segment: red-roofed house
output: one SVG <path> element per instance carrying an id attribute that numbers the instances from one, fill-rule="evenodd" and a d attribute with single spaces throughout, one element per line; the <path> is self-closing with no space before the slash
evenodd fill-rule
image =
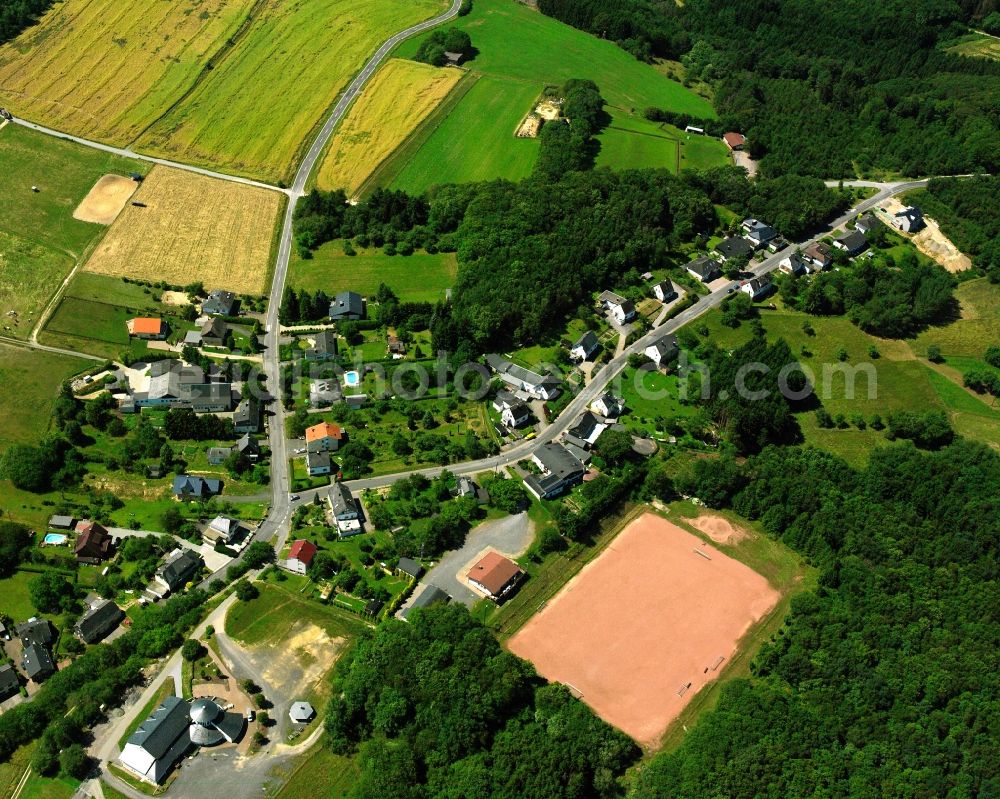
<path id="1" fill-rule="evenodd" d="M 490 551 L 471 568 L 467 576 L 471 584 L 486 594 L 489 598 L 498 603 L 504 600 L 508 594 L 514 590 L 525 573 L 514 562 L 494 551 Z"/>
<path id="2" fill-rule="evenodd" d="M 723 135 L 722 139 L 727 146 L 731 151 L 735 151 L 744 149 L 745 143 L 745 138 L 743 134 L 736 132 L 728 132 Z"/>
<path id="3" fill-rule="evenodd" d="M 76 528 L 78 535 L 75 545 L 74 551 L 77 561 L 81 563 L 96 564 L 108 559 L 114 554 L 112 538 L 105 528 L 96 522 L 86 521 L 78 524 Z"/>
<path id="4" fill-rule="evenodd" d="M 317 551 L 317 546 L 306 540 L 300 539 L 293 543 L 289 552 L 289 556 L 284 565 L 287 570 L 303 575 L 306 574 L 308 567 Z"/>
<path id="5" fill-rule="evenodd" d="M 323 422 L 306 429 L 305 435 L 308 452 L 315 452 L 334 451 L 338 449 L 340 444 L 346 437 L 345 431 L 337 425 L 327 422 Z"/>
<path id="6" fill-rule="evenodd" d="M 126 321 L 129 335 L 145 339 L 154 339 L 161 340 L 166 338 L 167 334 L 167 325 L 161 318 L 137 317 Z"/>

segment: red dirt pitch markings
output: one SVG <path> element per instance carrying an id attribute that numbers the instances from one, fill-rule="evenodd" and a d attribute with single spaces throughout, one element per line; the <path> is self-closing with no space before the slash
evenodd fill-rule
<path id="1" fill-rule="evenodd" d="M 600 556 L 586 566 L 507 643 L 511 652 L 532 662 L 543 677 L 566 684 L 602 718 L 647 747 L 656 747 L 668 726 L 701 688 L 720 675 L 744 634 L 776 605 L 780 595 L 762 576 L 670 522 L 647 513 L 629 524 Z"/>

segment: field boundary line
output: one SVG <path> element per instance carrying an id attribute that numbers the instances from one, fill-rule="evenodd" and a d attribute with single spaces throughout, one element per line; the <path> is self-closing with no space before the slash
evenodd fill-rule
<path id="1" fill-rule="evenodd" d="M 478 81 L 483 77 L 483 72 L 467 71 L 435 108 L 421 121 L 401 143 L 376 166 L 355 192 L 355 196 L 360 198 L 377 188 L 386 186 L 399 175 L 406 159 L 420 150 L 450 115 Z"/>

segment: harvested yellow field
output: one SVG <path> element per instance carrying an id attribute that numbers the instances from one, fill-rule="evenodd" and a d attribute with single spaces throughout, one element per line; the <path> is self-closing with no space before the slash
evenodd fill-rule
<path id="1" fill-rule="evenodd" d="M 223 288 L 242 293 L 265 293 L 275 223 L 281 209 L 282 195 L 277 192 L 215 179 L 185 171 L 156 166 L 149 174 L 87 263 L 85 270 L 106 275 L 167 282 L 178 286 L 201 280 L 207 288 Z"/>
<path id="2" fill-rule="evenodd" d="M 317 185 L 324 190 L 343 188 L 350 194 L 358 189 L 371 174 L 437 106 L 465 73 L 456 69 L 439 68 L 409 60 L 391 59 L 382 66 L 356 101 L 334 134 L 317 176 Z"/>
<path id="3" fill-rule="evenodd" d="M 19 115 L 70 133 L 127 145 L 161 116 L 191 88 L 211 57 L 220 51 L 247 17 L 254 0 L 63 0 L 46 13 L 40 22 L 0 49 L 0 105 Z"/>

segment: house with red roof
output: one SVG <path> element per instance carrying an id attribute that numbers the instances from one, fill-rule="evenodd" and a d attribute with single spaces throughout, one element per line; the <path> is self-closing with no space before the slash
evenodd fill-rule
<path id="1" fill-rule="evenodd" d="M 333 451 L 337 450 L 346 437 L 346 432 L 338 425 L 328 422 L 322 422 L 306 429 L 305 433 L 306 443 L 306 448 L 309 453 Z"/>
<path id="2" fill-rule="evenodd" d="M 284 567 L 289 571 L 300 574 L 305 575 L 309 565 L 312 561 L 317 551 L 317 547 L 312 543 L 303 539 L 299 539 L 294 542 L 290 549 L 288 558 L 284 562 Z"/>
<path id="3" fill-rule="evenodd" d="M 523 570 L 514 562 L 495 551 L 491 550 L 471 568 L 467 575 L 470 584 L 497 603 L 504 601 L 517 587 L 524 575 Z"/>
<path id="4" fill-rule="evenodd" d="M 736 132 L 728 132 L 723 135 L 722 140 L 726 144 L 730 151 L 744 150 L 746 140 L 743 134 Z"/>

